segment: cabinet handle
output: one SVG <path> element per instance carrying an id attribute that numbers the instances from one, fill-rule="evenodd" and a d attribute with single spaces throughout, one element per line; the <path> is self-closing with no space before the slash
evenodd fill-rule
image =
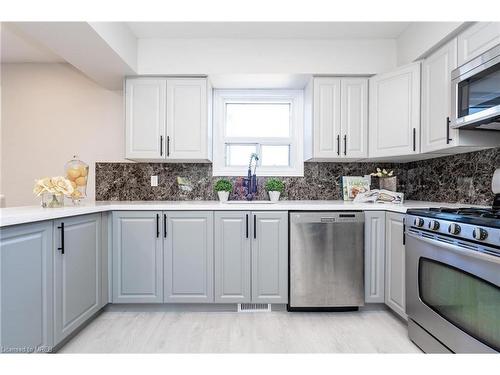
<path id="1" fill-rule="evenodd" d="M 248 223 L 249 225 L 248 220 L 248 214 L 246 214 L 246 237 L 248 240 L 249 236 L 249 230 Z"/>
<path id="2" fill-rule="evenodd" d="M 64 236 L 64 223 L 60 223 L 62 224 L 58 227 L 56 228 L 61 229 L 61 247 L 58 248 L 58 250 L 60 250 L 62 255 L 64 255 L 65 251 Z"/>
<path id="3" fill-rule="evenodd" d="M 167 236 L 167 216 L 165 213 L 163 216 L 163 224 L 164 234 L 164 238 L 168 237 Z"/>
<path id="4" fill-rule="evenodd" d="M 156 237 L 159 238 L 159 214 L 156 214 Z"/>
<path id="5" fill-rule="evenodd" d="M 163 156 L 163 137 L 164 136 L 160 135 L 160 156 Z"/>
<path id="6" fill-rule="evenodd" d="M 413 151 L 416 151 L 416 128 L 413 128 Z"/>
<path id="7" fill-rule="evenodd" d="M 254 227 L 253 236 L 254 234 L 254 239 L 258 238 L 256 236 L 257 233 L 256 228 L 256 215 L 253 215 Z"/>
<path id="8" fill-rule="evenodd" d="M 340 157 L 340 135 L 337 135 L 337 153 Z"/>
<path id="9" fill-rule="evenodd" d="M 167 136 L 167 158 L 170 154 L 170 138 L 171 137 Z"/>
<path id="10" fill-rule="evenodd" d="M 446 144 L 448 144 L 453 140 L 450 137 L 450 119 L 451 118 L 447 117 L 446 122 Z"/>
<path id="11" fill-rule="evenodd" d="M 402 244 L 405 245 L 406 241 L 406 229 L 405 218 L 403 218 L 403 229 Z"/>
<path id="12" fill-rule="evenodd" d="M 347 135 L 344 135 L 344 155 L 348 154 L 347 153 Z"/>

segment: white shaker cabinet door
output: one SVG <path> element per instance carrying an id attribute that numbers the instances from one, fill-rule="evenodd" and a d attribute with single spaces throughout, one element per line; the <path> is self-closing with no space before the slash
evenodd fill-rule
<path id="1" fill-rule="evenodd" d="M 252 264 L 251 268 L 252 278 L 252 302 L 257 303 L 288 303 L 288 213 L 276 211 L 274 212 L 252 212 Z"/>
<path id="2" fill-rule="evenodd" d="M 14 353 L 25 350 L 38 352 L 53 347 L 53 270 L 52 221 L 46 221 L 40 223 L 17 225 L 0 229 L 0 351 L 4 353 Z"/>
<path id="3" fill-rule="evenodd" d="M 341 153 L 344 158 L 366 158 L 368 155 L 367 127 L 368 121 L 368 79 L 364 78 L 343 78 L 341 82 L 341 140 L 342 148 Z"/>
<path id="4" fill-rule="evenodd" d="M 341 79 L 328 77 L 315 77 L 313 83 L 314 87 L 313 98 L 313 157 L 318 159 L 325 158 L 339 158 L 341 154 L 341 128 Z"/>
<path id="5" fill-rule="evenodd" d="M 207 93 L 207 79 L 203 78 L 198 79 L 192 78 L 180 78 L 176 79 L 167 79 L 167 127 L 166 154 L 167 160 L 202 160 L 209 159 L 208 138 L 208 116 Z"/>
<path id="6" fill-rule="evenodd" d="M 209 303 L 214 302 L 214 272 L 213 211 L 173 211 L 164 213 L 164 220 L 166 219 L 166 226 L 164 234 L 164 302 L 171 303 Z"/>
<path id="7" fill-rule="evenodd" d="M 385 234 L 386 215 L 385 211 L 365 211 L 365 268 L 364 272 L 365 278 L 365 303 L 384 303 L 385 299 L 385 239 Z"/>
<path id="8" fill-rule="evenodd" d="M 165 153 L 166 109 L 166 91 L 167 83 L 166 79 L 158 78 L 128 78 L 125 82 L 125 105 L 126 111 L 125 115 L 126 129 L 126 146 L 125 157 L 129 159 L 165 159 Z"/>
<path id="9" fill-rule="evenodd" d="M 377 75 L 370 79 L 369 110 L 369 157 L 377 157 L 400 156 L 418 154 L 420 149 L 419 143 L 420 125 L 420 63 L 412 63 L 390 72 Z"/>
<path id="10" fill-rule="evenodd" d="M 113 303 L 163 303 L 163 262 L 162 237 L 162 215 L 160 211 L 114 211 L 113 217 Z"/>
<path id="11" fill-rule="evenodd" d="M 218 211 L 214 213 L 215 217 L 214 224 L 215 237 L 214 241 L 215 245 L 215 302 L 220 303 L 243 303 L 250 302 L 251 298 L 251 253 L 250 212 L 244 211 Z"/>
<path id="12" fill-rule="evenodd" d="M 386 212 L 386 262 L 385 273 L 385 301 L 386 305 L 403 318 L 407 320 L 406 311 L 405 280 L 405 246 L 403 242 L 403 236 L 404 226 L 403 222 L 404 214 Z"/>
<path id="13" fill-rule="evenodd" d="M 55 220 L 54 225 L 54 321 L 55 343 L 59 343 L 95 314 L 101 306 L 101 214 L 91 214 Z"/>
<path id="14" fill-rule="evenodd" d="M 500 22 L 478 22 L 468 28 L 458 35 L 458 64 L 459 66 L 475 58 L 500 43 Z"/>
<path id="15" fill-rule="evenodd" d="M 450 127 L 449 120 L 451 113 L 451 71 L 457 67 L 457 39 L 455 38 L 425 59 L 422 65 L 422 138 L 421 144 L 422 152 L 429 152 L 441 150 L 455 146 L 457 142 L 458 131 Z"/>

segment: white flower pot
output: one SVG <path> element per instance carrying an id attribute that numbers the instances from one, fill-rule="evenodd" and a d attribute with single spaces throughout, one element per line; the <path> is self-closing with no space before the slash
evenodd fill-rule
<path id="1" fill-rule="evenodd" d="M 268 192 L 271 202 L 273 202 L 274 203 L 279 201 L 280 193 L 279 191 L 270 191 Z"/>
<path id="2" fill-rule="evenodd" d="M 219 201 L 223 203 L 227 202 L 229 197 L 229 192 L 225 191 L 220 191 L 216 193 L 218 193 Z"/>

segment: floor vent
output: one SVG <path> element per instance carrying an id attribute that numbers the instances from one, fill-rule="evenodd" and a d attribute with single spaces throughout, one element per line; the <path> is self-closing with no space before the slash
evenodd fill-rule
<path id="1" fill-rule="evenodd" d="M 271 304 L 253 303 L 241 303 L 243 304 L 238 304 L 238 312 L 270 312 L 271 310 Z"/>

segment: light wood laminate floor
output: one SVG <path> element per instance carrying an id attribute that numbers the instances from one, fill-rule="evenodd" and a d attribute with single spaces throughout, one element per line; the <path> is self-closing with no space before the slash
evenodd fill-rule
<path id="1" fill-rule="evenodd" d="M 406 324 L 386 310 L 372 310 L 370 311 L 326 313 L 298 313 L 276 312 L 254 313 L 218 312 L 187 312 L 151 311 L 147 312 L 119 311 L 106 311 L 99 316 L 65 345 L 61 348 L 60 353 L 422 353 L 408 338 Z"/>

